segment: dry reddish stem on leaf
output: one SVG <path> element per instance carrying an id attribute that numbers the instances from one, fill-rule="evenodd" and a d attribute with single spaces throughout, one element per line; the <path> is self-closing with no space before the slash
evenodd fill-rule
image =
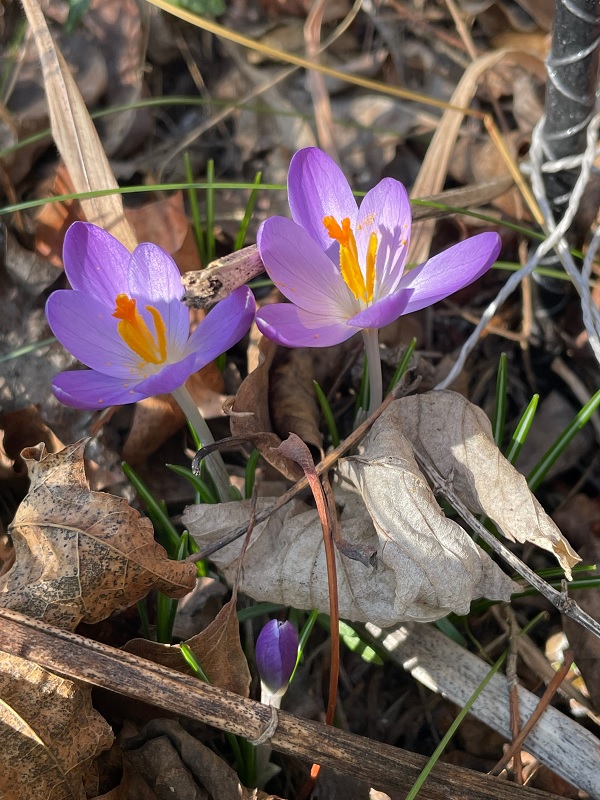
<path id="1" fill-rule="evenodd" d="M 331 629 L 331 659 L 328 702 L 325 721 L 328 726 L 333 723 L 337 699 L 337 690 L 339 675 L 339 653 L 340 649 L 339 630 L 339 615 L 337 585 L 336 554 L 333 541 L 332 514 L 336 513 L 334 507 L 329 503 L 318 475 L 309 448 L 295 433 L 290 433 L 287 439 L 277 449 L 285 456 L 297 462 L 302 468 L 314 497 L 322 528 L 327 567 Z M 309 797 L 320 769 L 319 764 L 313 764 L 309 780 L 301 793 L 301 797 Z"/>

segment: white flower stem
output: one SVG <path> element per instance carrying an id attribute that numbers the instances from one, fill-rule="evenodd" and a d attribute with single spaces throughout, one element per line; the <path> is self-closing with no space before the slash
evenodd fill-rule
<path id="1" fill-rule="evenodd" d="M 197 406 L 185 386 L 181 386 L 171 393 L 183 411 L 190 424 L 194 429 L 203 446 L 214 443 L 214 439 L 206 422 L 202 416 Z M 214 452 L 207 456 L 206 463 L 208 471 L 215 484 L 221 502 L 227 502 L 231 500 L 230 490 L 231 486 L 228 474 L 225 465 L 219 452 Z"/>
<path id="2" fill-rule="evenodd" d="M 381 405 L 383 397 L 383 392 L 381 362 L 379 349 L 378 332 L 376 328 L 362 329 L 362 333 L 368 365 L 370 396 L 368 415 L 369 416 Z"/>

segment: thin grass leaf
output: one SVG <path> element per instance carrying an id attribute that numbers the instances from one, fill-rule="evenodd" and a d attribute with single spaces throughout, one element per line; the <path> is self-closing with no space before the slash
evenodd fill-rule
<path id="1" fill-rule="evenodd" d="M 138 601 L 136 604 L 140 620 L 143 637 L 147 639 L 151 639 L 151 633 L 147 608 L 146 598 Z"/>
<path id="2" fill-rule="evenodd" d="M 122 468 L 124 473 L 139 495 L 153 524 L 161 530 L 166 538 L 166 548 L 171 557 L 178 552 L 181 537 L 173 525 L 169 517 L 164 511 L 160 504 L 154 497 L 146 485 L 132 467 L 126 462 L 122 462 Z"/>
<path id="3" fill-rule="evenodd" d="M 527 477 L 528 484 L 532 492 L 535 491 L 543 481 L 548 471 L 564 451 L 574 437 L 587 423 L 600 405 L 600 390 L 598 390 L 589 401 L 585 404 L 572 421 L 542 457 Z"/>
<path id="4" fill-rule="evenodd" d="M 270 616 L 286 609 L 286 605 L 266 602 L 261 602 L 237 611 L 238 620 L 240 623 L 263 616 Z"/>
<path id="5" fill-rule="evenodd" d="M 333 447 L 335 448 L 339 446 L 340 440 L 336 422 L 329 402 L 325 394 L 316 380 L 313 380 L 313 384 L 330 436 Z"/>
<path id="6" fill-rule="evenodd" d="M 247 231 L 256 202 L 258 191 L 262 177 L 262 172 L 258 171 L 255 176 L 254 183 L 257 188 L 253 189 L 246 205 L 244 216 L 241 222 L 235 242 L 233 247 L 233 251 L 238 251 L 243 247 Z"/>
<path id="7" fill-rule="evenodd" d="M 297 659 L 289 681 L 291 683 L 295 675 L 297 669 L 302 659 L 305 647 L 311 632 L 319 616 L 319 612 L 317 610 L 313 610 L 310 614 L 299 635 L 299 641 Z"/>
<path id="8" fill-rule="evenodd" d="M 193 652 L 186 643 L 181 643 L 179 646 L 184 659 L 196 677 L 209 685 L 210 681 Z"/>
<path id="9" fill-rule="evenodd" d="M 456 626 L 450 621 L 448 617 L 444 617 L 435 621 L 435 626 L 450 639 L 463 647 L 466 647 L 468 643 L 464 636 L 460 632 Z"/>
<path id="10" fill-rule="evenodd" d="M 215 259 L 216 255 L 216 247 L 214 226 L 215 222 L 215 195 L 214 172 L 214 160 L 209 159 L 206 170 L 206 248 L 207 264 Z"/>
<path id="11" fill-rule="evenodd" d="M 411 359 L 416 347 L 417 341 L 416 337 L 413 337 L 406 349 L 396 369 L 385 394 L 387 395 L 392 391 L 402 378 L 408 369 Z"/>
<path id="12" fill-rule="evenodd" d="M 195 239 L 202 266 L 206 266 L 208 262 L 207 258 L 205 237 L 201 222 L 200 211 L 198 202 L 197 191 L 191 188 L 187 190 L 188 199 L 192 221 L 192 225 Z M 193 176 L 189 154 L 187 151 L 184 155 L 184 162 L 186 177 L 190 185 L 193 183 Z"/>
<path id="13" fill-rule="evenodd" d="M 385 663 L 372 647 L 363 641 L 360 636 L 351 626 L 341 620 L 339 624 L 340 638 L 348 649 L 356 653 L 366 662 L 381 665 Z"/>
<path id="14" fill-rule="evenodd" d="M 168 469 L 187 480 L 192 486 L 199 496 L 202 503 L 213 504 L 218 503 L 218 499 L 209 485 L 202 477 L 196 475 L 188 468 L 179 465 L 171 464 L 166 464 Z"/>
<path id="15" fill-rule="evenodd" d="M 361 379 L 361 381 L 355 403 L 355 411 L 357 416 L 368 408 L 369 404 L 369 391 L 368 368 L 368 361 L 366 352 L 363 357 L 363 369 Z"/>
<path id="16" fill-rule="evenodd" d="M 257 465 L 260 457 L 260 452 L 256 449 L 254 449 L 249 457 L 245 468 L 244 485 L 244 491 L 245 499 L 251 499 L 254 489 Z"/>
<path id="17" fill-rule="evenodd" d="M 492 678 L 498 671 L 504 662 L 507 656 L 507 652 L 504 652 L 494 664 L 484 679 L 480 684 L 460 711 L 446 733 L 443 737 L 412 787 L 405 800 L 414 800 L 425 782 L 431 771 L 443 753 L 446 747 L 454 735 L 474 703 L 480 695 Z"/>
<path id="18" fill-rule="evenodd" d="M 495 405 L 492 425 L 494 441 L 497 446 L 500 447 L 503 439 L 506 416 L 507 404 L 507 358 L 506 353 L 501 353 L 499 363 L 497 376 Z"/>
<path id="19" fill-rule="evenodd" d="M 6 354 L 0 356 L 0 363 L 2 363 L 24 356 L 41 348 L 55 343 L 58 340 L 54 336 L 39 341 L 24 345 Z"/>
<path id="20" fill-rule="evenodd" d="M 509 462 L 514 465 L 525 442 L 527 437 L 536 413 L 539 400 L 539 394 L 534 394 L 531 399 L 516 428 L 506 452 L 506 457 Z"/>

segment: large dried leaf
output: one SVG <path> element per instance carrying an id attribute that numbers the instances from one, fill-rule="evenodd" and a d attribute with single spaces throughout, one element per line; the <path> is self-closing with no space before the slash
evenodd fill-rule
<path id="1" fill-rule="evenodd" d="M 105 153 L 75 81 L 62 55 L 53 41 L 38 0 L 21 0 L 39 52 L 50 114 L 52 133 L 58 149 L 66 165 L 71 179 L 77 191 L 84 192 L 118 187 Z M 137 242 L 131 226 L 125 218 L 120 194 L 82 200 L 81 204 L 87 219 L 107 229 L 132 251 Z"/>
<path id="2" fill-rule="evenodd" d="M 529 489 L 525 479 L 502 455 L 494 443 L 490 422 L 484 412 L 457 393 L 450 391 L 439 391 L 403 398 L 392 404 L 375 424 L 370 437 L 379 437 L 385 444 L 387 428 L 400 429 L 420 454 L 431 462 L 440 474 L 473 512 L 486 514 L 511 541 L 530 542 L 553 553 L 570 579 L 571 569 L 580 559 Z"/>
<path id="3" fill-rule="evenodd" d="M 32 662 L 0 652 L 0 792 L 2 800 L 38 800 L 45 797 L 54 800 L 85 800 L 84 778 L 89 778 L 91 760 L 111 746 L 113 738 L 111 728 L 91 706 L 91 687 L 81 687 L 70 681 L 48 672 Z"/>
<path id="4" fill-rule="evenodd" d="M 452 612 L 468 613 L 471 600 L 484 595 L 492 599 L 507 599 L 516 586 L 472 540 L 461 527 L 444 516 L 425 480 L 419 472 L 408 444 L 399 433 L 394 439 L 395 454 L 374 464 L 371 475 L 386 498 L 393 498 L 394 508 L 384 521 L 380 513 L 375 526 L 363 501 L 348 483 L 336 496 L 337 501 L 344 504 L 341 520 L 342 535 L 351 546 L 377 552 L 377 566 L 368 566 L 337 553 L 338 588 L 340 617 L 358 621 L 375 621 L 384 628 L 403 620 L 430 621 Z M 326 564 L 321 524 L 317 512 L 295 499 L 255 528 L 244 558 L 240 590 L 257 600 L 275 602 L 300 608 L 329 611 Z M 184 514 L 185 524 L 201 548 L 219 538 L 228 530 L 248 520 L 251 506 L 249 502 L 223 504 L 217 514 L 211 506 L 191 506 Z M 229 579 L 233 579 L 242 545 L 239 540 L 210 556 Z M 268 500 L 258 499 L 258 511 L 270 504 Z M 368 469 L 367 462 L 361 459 L 354 467 Z M 361 484 L 364 477 L 357 474 L 354 478 Z"/>
<path id="5" fill-rule="evenodd" d="M 0 580 L 0 604 L 71 631 L 80 621 L 93 622 L 106 618 L 115 610 L 128 607 L 144 596 L 153 588 L 172 596 L 180 596 L 194 588 L 195 569 L 192 564 L 170 561 L 163 548 L 154 541 L 152 525 L 122 499 L 111 495 L 90 491 L 85 475 L 83 458 L 84 440 L 68 447 L 56 454 L 46 454 L 44 445 L 26 449 L 21 454 L 28 466 L 31 483 L 29 493 L 18 509 L 9 531 L 13 537 L 16 553 L 15 565 Z"/>
<path id="6" fill-rule="evenodd" d="M 235 602 L 230 599 L 221 609 L 213 621 L 201 632 L 185 642 L 197 659 L 212 685 L 235 692 L 248 698 L 251 678 L 246 658 L 240 642 L 239 629 Z M 163 645 L 144 639 L 134 639 L 126 644 L 123 649 L 164 666 L 187 673 L 191 673 L 178 645 L 172 646 Z"/>
<path id="7" fill-rule="evenodd" d="M 358 455 L 342 460 L 338 466 L 336 501 L 344 507 L 340 519 L 343 537 L 352 546 L 377 552 L 376 569 L 337 554 L 340 615 L 349 619 L 374 622 L 384 628 L 403 620 L 428 621 L 452 612 L 466 614 L 474 598 L 508 599 L 515 585 L 475 543 L 462 527 L 444 516 L 417 464 L 414 451 L 431 462 L 456 493 L 473 511 L 487 514 L 511 540 L 530 541 L 554 553 L 567 573 L 578 558 L 529 490 L 524 478 L 505 460 L 492 441 L 490 424 L 483 412 L 454 392 L 435 392 L 394 401 L 379 418 L 363 442 Z M 272 601 L 301 608 L 328 610 L 327 581 L 321 529 L 316 512 L 296 500 L 255 528 L 244 558 L 241 590 L 258 600 Z M 201 548 L 248 519 L 250 505 L 242 503 L 213 508 L 200 505 L 187 510 L 183 519 Z M 219 567 L 231 577 L 241 550 L 239 540 L 212 556 Z"/>

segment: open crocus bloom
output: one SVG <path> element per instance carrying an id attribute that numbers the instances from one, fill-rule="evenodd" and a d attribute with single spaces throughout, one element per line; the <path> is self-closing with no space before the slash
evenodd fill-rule
<path id="1" fill-rule="evenodd" d="M 285 346 L 327 346 L 343 342 L 359 330 L 378 329 L 392 322 L 401 315 L 418 310 L 448 296 L 480 277 L 496 260 L 501 248 L 501 238 L 494 232 L 482 233 L 457 244 L 406 273 L 404 269 L 410 237 L 411 215 L 409 200 L 404 185 L 388 177 L 366 194 L 359 208 L 343 173 L 333 160 L 317 148 L 306 148 L 296 153 L 291 162 L 288 177 L 288 198 L 293 220 L 281 217 L 268 218 L 260 227 L 257 239 L 259 251 L 269 276 L 291 304 L 273 304 L 260 309 L 256 318 L 259 329 L 268 337 Z"/>
<path id="2" fill-rule="evenodd" d="M 73 289 L 55 291 L 47 301 L 46 312 L 50 326 L 61 344 L 91 370 L 61 372 L 53 381 L 54 393 L 64 404 L 80 408 L 97 408 L 134 402 L 156 394 L 172 392 L 182 386 L 189 376 L 239 341 L 248 330 L 255 313 L 255 301 L 248 287 L 239 288 L 214 308 L 190 336 L 188 308 L 180 301 L 183 293 L 179 270 L 172 258 L 162 248 L 150 243 L 140 244 L 132 254 L 116 239 L 103 229 L 88 223 L 76 222 L 66 232 L 63 254 L 65 271 Z"/>

